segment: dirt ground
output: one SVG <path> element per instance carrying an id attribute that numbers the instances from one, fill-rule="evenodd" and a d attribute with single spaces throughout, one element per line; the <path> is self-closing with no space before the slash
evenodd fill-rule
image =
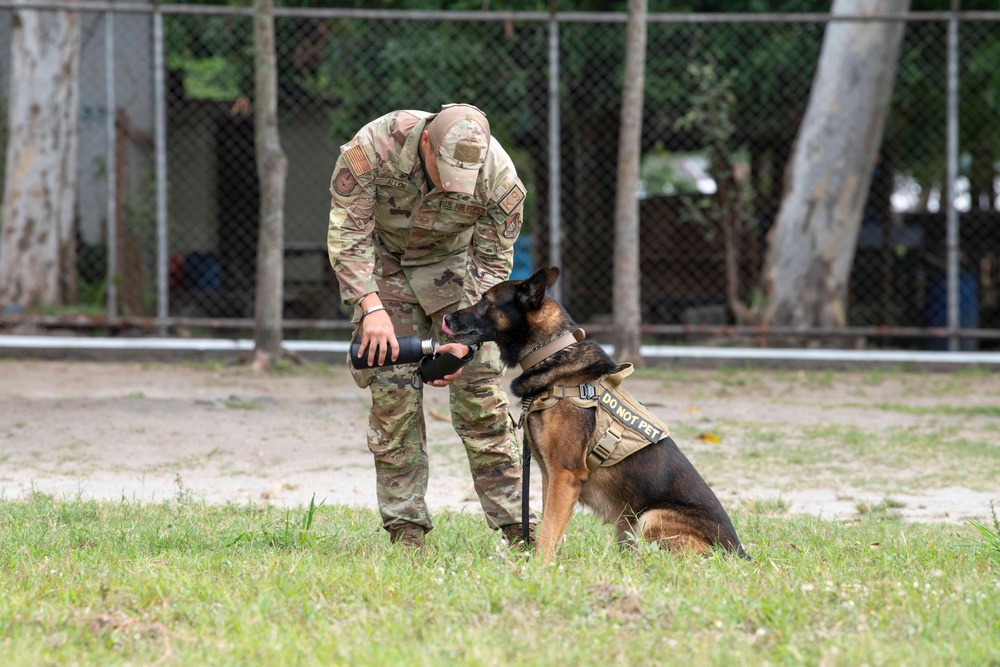
<path id="1" fill-rule="evenodd" d="M 30 491 L 117 500 L 162 501 L 185 495 L 211 502 L 266 503 L 294 507 L 308 504 L 312 495 L 324 503 L 375 507 L 374 475 L 365 437 L 369 399 L 341 366 L 315 366 L 266 377 L 254 377 L 247 368 L 222 364 L 175 364 L 0 360 L 0 494 L 8 501 Z M 988 406 L 1000 405 L 1000 374 L 987 374 L 954 384 L 944 375 L 887 376 L 874 383 L 862 373 L 826 375 L 747 371 L 735 376 L 720 371 L 681 369 L 671 381 L 645 375 L 630 381 L 630 389 L 670 425 L 676 440 L 727 506 L 764 502 L 780 513 L 814 513 L 833 519 L 856 517 L 864 503 L 876 504 L 891 495 L 897 512 L 908 521 L 954 521 L 988 516 L 990 501 L 1000 502 L 1000 421 Z M 989 449 L 966 484 L 960 471 L 932 486 L 909 465 L 888 466 L 878 481 L 826 463 L 822 452 L 809 456 L 809 432 L 824 425 L 848 433 L 913 433 L 944 428 Z M 462 447 L 447 418 L 447 390 L 425 389 L 431 474 L 428 502 L 434 512 L 445 508 L 479 512 Z M 786 441 L 810 465 L 769 466 L 761 443 L 782 448 Z M 533 477 L 533 505 L 541 505 L 537 472 Z M 909 407 L 875 410 L 868 406 L 875 401 Z M 984 413 L 965 412 L 955 407 L 986 406 Z M 918 457 L 917 466 L 936 465 Z M 743 465 L 764 458 L 760 465 Z"/>

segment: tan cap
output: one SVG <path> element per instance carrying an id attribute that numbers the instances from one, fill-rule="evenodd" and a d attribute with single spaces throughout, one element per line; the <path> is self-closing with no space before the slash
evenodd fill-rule
<path id="1" fill-rule="evenodd" d="M 436 156 L 438 169 L 444 190 L 468 194 L 474 193 L 479 171 L 485 161 L 491 137 L 489 123 L 484 113 L 474 106 L 466 104 L 449 104 L 444 106 L 427 127 L 430 145 Z"/>

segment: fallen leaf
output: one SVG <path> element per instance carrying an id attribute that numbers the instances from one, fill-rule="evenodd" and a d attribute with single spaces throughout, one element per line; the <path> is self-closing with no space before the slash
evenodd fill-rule
<path id="1" fill-rule="evenodd" d="M 721 438 L 717 435 L 713 433 L 708 432 L 699 433 L 695 438 L 701 441 L 707 443 L 716 444 L 721 443 Z"/>

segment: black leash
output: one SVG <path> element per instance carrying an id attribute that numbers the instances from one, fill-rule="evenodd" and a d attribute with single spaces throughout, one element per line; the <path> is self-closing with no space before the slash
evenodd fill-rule
<path id="1" fill-rule="evenodd" d="M 530 543 L 530 525 L 529 521 L 530 509 L 530 473 L 531 451 L 528 441 L 527 429 L 525 418 L 534 400 L 534 397 L 526 397 L 522 401 L 520 418 L 515 425 L 516 429 L 524 429 L 523 438 L 522 467 L 522 536 L 526 545 Z"/>
<path id="2" fill-rule="evenodd" d="M 523 441 L 522 470 L 522 533 L 525 544 L 530 544 L 530 526 L 529 522 L 530 506 L 529 508 L 530 470 L 531 452 L 526 435 Z"/>

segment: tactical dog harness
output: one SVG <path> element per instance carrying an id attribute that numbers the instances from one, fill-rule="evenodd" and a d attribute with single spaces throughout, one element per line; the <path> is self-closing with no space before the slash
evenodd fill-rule
<path id="1" fill-rule="evenodd" d="M 522 528 L 525 541 L 529 541 L 529 480 L 532 436 L 524 421 L 530 413 L 554 407 L 560 400 L 568 399 L 578 406 L 595 409 L 596 426 L 587 448 L 586 465 L 591 474 L 600 467 L 615 465 L 628 456 L 649 445 L 657 442 L 669 434 L 668 428 L 640 402 L 621 386 L 622 381 L 635 370 L 631 363 L 619 364 L 615 373 L 603 377 L 596 384 L 581 384 L 574 387 L 554 386 L 544 393 L 524 399 L 517 427 L 524 427 L 525 443 L 522 461 Z M 580 329 L 563 335 L 541 348 L 525 356 L 520 363 L 523 372 L 560 350 L 584 339 L 584 331 Z"/>
<path id="2" fill-rule="evenodd" d="M 632 363 L 624 363 L 619 365 L 615 373 L 605 376 L 596 384 L 582 384 L 574 387 L 554 386 L 544 393 L 526 401 L 522 413 L 522 420 L 530 413 L 551 408 L 561 400 L 568 399 L 578 406 L 584 408 L 600 408 L 595 411 L 596 425 L 593 436 L 587 446 L 586 466 L 592 474 L 598 467 L 615 465 L 628 456 L 649 445 L 657 442 L 669 434 L 668 428 L 639 401 L 621 386 L 622 381 L 634 371 Z M 526 438 L 531 441 L 530 429 L 525 428 Z"/>

